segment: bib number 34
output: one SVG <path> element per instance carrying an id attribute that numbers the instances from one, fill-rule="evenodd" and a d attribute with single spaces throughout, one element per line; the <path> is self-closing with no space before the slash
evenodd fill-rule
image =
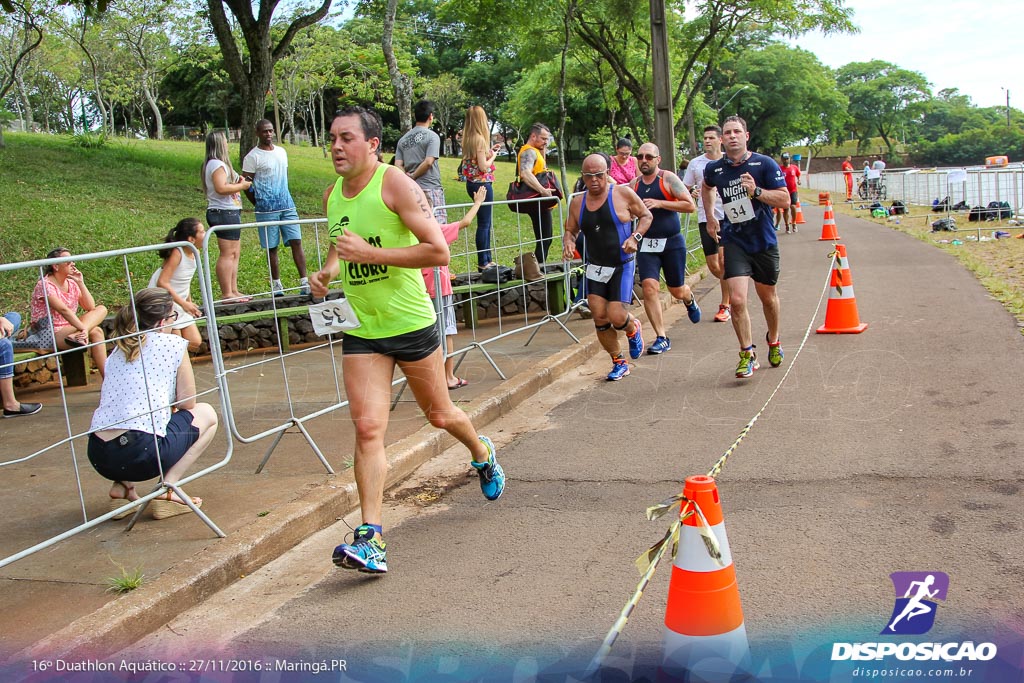
<path id="1" fill-rule="evenodd" d="M 752 220 L 755 216 L 753 207 L 750 198 L 746 196 L 742 196 L 722 206 L 727 219 L 732 223 L 741 223 Z"/>

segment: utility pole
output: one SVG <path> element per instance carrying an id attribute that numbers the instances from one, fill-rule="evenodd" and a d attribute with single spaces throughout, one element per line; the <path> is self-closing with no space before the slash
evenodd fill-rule
<path id="1" fill-rule="evenodd" d="M 1006 113 L 1007 127 L 1009 128 L 1011 127 L 1010 104 L 1010 91 L 1007 89 L 1005 89 L 1006 95 Z"/>
<path id="2" fill-rule="evenodd" d="M 662 167 L 673 172 L 677 169 L 673 111 L 671 93 L 671 83 L 667 33 L 665 0 L 649 0 L 650 4 L 655 122 L 655 141 L 661 153 Z"/>

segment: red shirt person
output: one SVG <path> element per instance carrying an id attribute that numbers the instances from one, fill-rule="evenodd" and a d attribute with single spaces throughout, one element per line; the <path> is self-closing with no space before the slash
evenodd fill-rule
<path id="1" fill-rule="evenodd" d="M 785 179 L 787 190 L 790 195 L 790 204 L 788 210 L 784 208 L 775 210 L 775 225 L 777 231 L 779 223 L 780 216 L 785 223 L 786 233 L 797 232 L 796 217 L 796 205 L 799 201 L 798 192 L 798 185 L 801 174 L 798 165 L 791 163 L 789 153 L 783 152 L 781 156 L 781 170 Z"/>
<path id="2" fill-rule="evenodd" d="M 843 173 L 846 186 L 847 201 L 852 201 L 853 185 L 853 175 L 854 167 L 852 164 L 852 156 L 847 155 L 841 166 Z"/>

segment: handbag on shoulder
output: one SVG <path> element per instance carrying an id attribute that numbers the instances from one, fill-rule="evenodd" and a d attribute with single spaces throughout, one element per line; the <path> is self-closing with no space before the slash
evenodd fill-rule
<path id="1" fill-rule="evenodd" d="M 539 198 L 540 193 L 518 178 L 509 184 L 509 188 L 506 194 L 506 199 L 512 203 L 508 204 L 510 210 L 516 213 L 530 213 L 536 211 L 538 205 L 545 210 L 552 210 L 564 196 L 555 174 L 551 171 L 545 171 L 536 175 L 536 178 L 542 187 L 554 191 L 551 197 L 539 202 L 522 201 Z"/>

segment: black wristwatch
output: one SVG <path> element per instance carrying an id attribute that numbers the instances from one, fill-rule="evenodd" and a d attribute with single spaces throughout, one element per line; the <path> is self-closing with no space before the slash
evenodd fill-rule
<path id="1" fill-rule="evenodd" d="M 635 241 L 639 244 L 641 243 L 643 239 L 643 235 L 639 232 L 635 232 L 632 236 Z"/>
<path id="2" fill-rule="evenodd" d="M 755 187 L 755 189 L 753 193 L 753 198 L 758 198 L 761 196 L 762 192 L 762 188 L 758 187 Z"/>

